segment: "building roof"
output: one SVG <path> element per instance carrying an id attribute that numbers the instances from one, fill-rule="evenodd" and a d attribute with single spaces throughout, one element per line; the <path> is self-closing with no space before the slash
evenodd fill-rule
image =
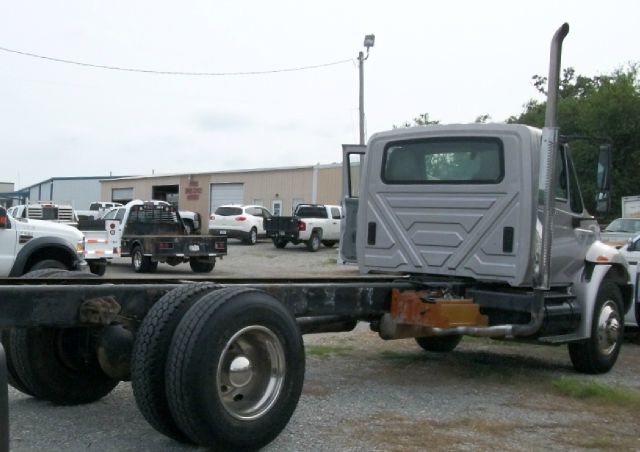
<path id="1" fill-rule="evenodd" d="M 25 187 L 20 190 L 28 190 L 34 187 L 47 183 L 53 182 L 57 180 L 107 180 L 125 177 L 126 176 L 80 176 L 76 177 L 53 177 L 31 185 Z"/>
<path id="2" fill-rule="evenodd" d="M 104 179 L 109 181 L 126 180 L 132 180 L 147 179 L 167 177 L 178 177 L 188 175 L 229 174 L 263 172 L 274 171 L 285 171 L 307 169 L 312 169 L 316 168 L 320 169 L 329 168 L 339 168 L 343 164 L 335 162 L 333 163 L 300 166 L 278 167 L 256 168 L 248 169 L 238 169 L 218 171 L 208 171 L 187 173 L 189 172 L 159 174 L 132 176 L 112 177 Z"/>

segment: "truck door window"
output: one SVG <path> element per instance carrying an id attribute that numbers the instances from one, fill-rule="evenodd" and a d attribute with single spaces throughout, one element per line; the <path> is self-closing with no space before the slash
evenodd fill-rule
<path id="1" fill-rule="evenodd" d="M 567 152 L 567 157 L 569 172 L 569 183 L 570 205 L 572 211 L 576 213 L 582 214 L 584 210 L 584 206 L 580 188 L 579 189 L 579 185 L 576 172 L 569 152 Z"/>
<path id="2" fill-rule="evenodd" d="M 361 153 L 351 153 L 347 154 L 349 169 L 348 175 L 348 179 L 349 197 L 355 198 L 359 197 L 359 190 L 361 170 L 361 166 L 363 154 Z"/>
<path id="3" fill-rule="evenodd" d="M 557 153 L 556 162 L 555 174 L 554 189 L 554 193 L 556 200 L 567 201 L 568 199 L 567 169 L 564 147 L 561 147 L 560 152 Z"/>
<path id="4" fill-rule="evenodd" d="M 502 142 L 496 138 L 476 137 L 478 138 L 440 138 L 390 143 L 386 146 L 383 158 L 382 175 L 383 182 L 390 184 L 490 184 L 500 183 L 504 176 L 504 159 Z"/>
<path id="5" fill-rule="evenodd" d="M 333 219 L 340 219 L 341 217 L 340 211 L 338 208 L 334 207 L 332 208 L 331 209 L 331 214 Z"/>

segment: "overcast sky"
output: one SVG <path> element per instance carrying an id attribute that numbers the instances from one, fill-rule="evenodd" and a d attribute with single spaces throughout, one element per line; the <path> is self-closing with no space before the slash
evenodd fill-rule
<path id="1" fill-rule="evenodd" d="M 536 94 L 530 76 L 547 72 L 549 42 L 555 29 L 567 20 L 572 28 L 564 46 L 563 67 L 573 66 L 579 74 L 591 76 L 609 72 L 632 61 L 639 61 L 640 1 L 626 1 L 425 1 L 337 1 L 307 2 L 255 1 L 53 1 L 4 2 L 0 10 L 0 47 L 95 64 L 170 71 L 224 72 L 255 71 L 306 66 L 353 58 L 353 62 L 312 70 L 255 76 L 191 77 L 120 72 L 61 64 L 0 51 L 0 182 L 15 182 L 17 189 L 51 177 L 205 172 L 232 169 L 303 165 L 340 161 L 342 143 L 358 142 L 358 71 L 356 61 L 365 34 L 375 33 L 377 39 L 365 66 L 365 104 L 368 136 L 426 112 L 445 123 L 471 122 L 479 115 L 488 114 L 497 122 L 522 111 L 522 105 Z"/>

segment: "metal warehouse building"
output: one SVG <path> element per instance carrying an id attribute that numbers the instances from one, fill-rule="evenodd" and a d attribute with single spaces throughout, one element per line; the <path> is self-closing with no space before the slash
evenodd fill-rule
<path id="1" fill-rule="evenodd" d="M 108 200 L 125 203 L 133 199 L 155 199 L 178 203 L 180 209 L 198 212 L 205 219 L 221 204 L 255 204 L 267 207 L 275 214 L 286 215 L 290 214 L 298 203 L 339 204 L 341 196 L 341 164 L 335 163 L 322 165 L 226 171 L 191 174 L 143 176 L 120 178 L 101 181 L 101 200 Z"/>
<path id="2" fill-rule="evenodd" d="M 70 203 L 74 209 L 81 210 L 85 210 L 89 208 L 90 203 L 101 200 L 101 181 L 115 176 L 95 176 L 93 177 L 55 177 L 24 188 L 20 191 L 26 192 L 26 196 L 30 202 L 43 201 L 52 201 L 59 204 L 64 203 Z"/>

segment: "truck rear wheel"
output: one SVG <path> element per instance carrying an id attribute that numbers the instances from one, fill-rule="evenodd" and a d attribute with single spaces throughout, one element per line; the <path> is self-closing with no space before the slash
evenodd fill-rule
<path id="1" fill-rule="evenodd" d="M 285 248 L 288 242 L 288 240 L 274 237 L 272 240 L 275 247 L 281 249 Z"/>
<path id="2" fill-rule="evenodd" d="M 311 236 L 306 245 L 308 250 L 312 252 L 315 252 L 319 250 L 321 242 L 321 238 L 320 236 L 317 232 L 313 232 Z"/>
<path id="3" fill-rule="evenodd" d="M 171 414 L 166 396 L 165 369 L 171 341 L 177 326 L 187 310 L 201 297 L 206 293 L 218 289 L 217 285 L 209 283 L 198 283 L 179 287 L 167 293 L 154 304 L 145 317 L 137 333 L 132 354 L 132 365 L 131 372 L 133 393 L 139 409 L 150 425 L 158 431 L 177 440 L 186 441 L 187 439 L 175 422 Z"/>
<path id="4" fill-rule="evenodd" d="M 31 396 L 35 395 L 31 391 L 20 378 L 15 368 L 14 361 L 12 357 L 10 340 L 11 334 L 11 330 L 1 330 L 1 341 L 6 353 L 7 380 L 10 385 L 19 391 Z M 35 270 L 27 273 L 20 278 L 34 278 L 89 278 L 94 276 L 91 274 L 79 271 L 72 271 L 62 270 L 58 268 L 42 268 L 44 269 Z"/>
<path id="5" fill-rule="evenodd" d="M 157 262 L 153 262 L 149 256 L 145 256 L 141 246 L 136 246 L 132 252 L 132 265 L 135 272 L 140 273 L 144 273 L 156 271 L 158 263 Z"/>
<path id="6" fill-rule="evenodd" d="M 33 396 L 32 392 L 27 388 L 17 374 L 11 355 L 11 349 L 10 340 L 11 330 L 2 330 L 1 335 L 1 339 L 2 345 L 5 351 L 5 355 L 7 371 L 7 381 L 12 387 L 21 392 L 28 395 Z"/>
<path id="7" fill-rule="evenodd" d="M 108 377 L 99 366 L 94 348 L 89 345 L 92 341 L 91 331 L 86 328 L 31 328 L 11 330 L 10 341 L 11 355 L 17 376 L 32 395 L 37 398 L 64 405 L 72 405 L 92 402 L 101 398 L 110 393 L 119 381 Z"/>
<path id="8" fill-rule="evenodd" d="M 623 305 L 621 292 L 617 285 L 610 281 L 604 281 L 599 289 L 594 309 L 590 338 L 585 341 L 570 343 L 568 347 L 571 360 L 575 370 L 583 373 L 596 374 L 608 372 L 612 368 L 616 361 L 623 341 L 624 325 L 621 314 Z"/>
<path id="9" fill-rule="evenodd" d="M 106 272 L 106 262 L 97 262 L 95 263 L 89 263 L 89 268 L 91 273 L 96 275 L 99 276 L 103 276 Z"/>
<path id="10" fill-rule="evenodd" d="M 442 353 L 450 352 L 454 350 L 460 342 L 462 338 L 462 335 L 449 335 L 445 336 L 437 336 L 421 337 L 415 338 L 418 345 L 426 351 Z"/>
<path id="11" fill-rule="evenodd" d="M 206 273 L 210 272 L 214 269 L 215 265 L 215 261 L 211 262 L 192 257 L 189 261 L 190 266 L 193 272 L 198 273 Z"/>
<path id="12" fill-rule="evenodd" d="M 198 300 L 179 323 L 173 338 L 167 362 L 167 395 L 171 412 L 180 429 L 195 443 L 224 450 L 257 449 L 272 441 L 287 424 L 298 403 L 304 378 L 304 348 L 301 335 L 295 320 L 286 308 L 271 295 L 254 289 L 230 287 L 212 292 Z"/>

